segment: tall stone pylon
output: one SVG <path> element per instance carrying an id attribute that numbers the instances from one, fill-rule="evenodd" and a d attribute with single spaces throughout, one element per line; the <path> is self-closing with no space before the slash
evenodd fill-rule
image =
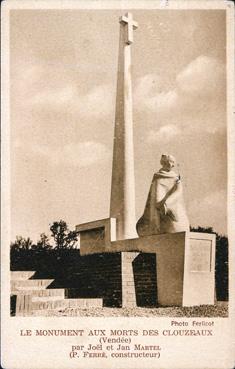
<path id="1" fill-rule="evenodd" d="M 136 231 L 135 198 L 134 154 L 133 137 L 132 89 L 131 68 L 131 48 L 133 41 L 133 29 L 137 29 L 138 25 L 134 20 L 131 13 L 128 13 L 120 18 L 120 27 L 119 50 L 118 64 L 117 87 L 114 140 L 112 177 L 110 210 L 110 217 L 117 219 L 117 239 L 128 239 L 138 237 Z"/>

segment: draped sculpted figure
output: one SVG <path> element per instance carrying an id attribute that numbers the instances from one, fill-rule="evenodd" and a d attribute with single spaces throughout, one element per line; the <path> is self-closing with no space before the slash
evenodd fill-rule
<path id="1" fill-rule="evenodd" d="M 184 204 L 182 190 L 182 185 L 180 175 L 178 175 L 171 169 L 174 167 L 175 161 L 174 157 L 170 155 L 162 155 L 160 163 L 162 166 L 158 172 L 154 174 L 148 196 L 143 215 L 136 224 L 137 232 L 140 237 L 154 234 L 171 233 L 185 231 L 189 231 L 189 223 Z"/>

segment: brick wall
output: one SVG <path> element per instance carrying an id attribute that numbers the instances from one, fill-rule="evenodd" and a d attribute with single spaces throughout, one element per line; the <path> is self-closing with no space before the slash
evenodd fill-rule
<path id="1" fill-rule="evenodd" d="M 148 307 L 152 307 L 157 305 L 157 295 L 156 272 L 156 254 L 148 253 L 139 253 L 133 261 L 133 267 L 134 277 L 136 296 L 136 300 L 137 306 L 144 307 L 144 306 Z"/>
<path id="2" fill-rule="evenodd" d="M 111 307 L 122 307 L 122 294 L 125 301 L 127 295 L 129 300 L 125 306 L 130 306 L 137 303 L 137 306 L 156 306 L 156 259 L 154 254 L 130 253 L 104 253 L 84 256 L 80 256 L 79 250 L 52 250 L 40 252 L 33 250 L 27 250 L 27 252 L 18 253 L 17 256 L 11 255 L 11 270 L 35 270 L 36 272 L 33 278 L 42 278 L 55 279 L 48 288 L 63 288 L 67 289 L 67 298 L 103 298 L 103 305 Z M 124 292 L 121 288 L 125 288 Z"/>
<path id="3" fill-rule="evenodd" d="M 114 254 L 98 254 L 79 257 L 76 264 L 68 271 L 68 275 L 62 280 L 56 280 L 50 287 L 61 288 L 68 288 L 68 297 L 72 298 L 74 297 L 81 298 L 90 297 L 103 298 L 103 306 L 113 306 L 117 307 L 121 306 L 121 256 L 119 252 Z"/>

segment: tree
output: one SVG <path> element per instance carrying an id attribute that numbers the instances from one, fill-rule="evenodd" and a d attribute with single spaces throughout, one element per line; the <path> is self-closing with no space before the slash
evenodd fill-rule
<path id="1" fill-rule="evenodd" d="M 51 234 L 54 240 L 56 249 L 69 249 L 73 248 L 78 240 L 78 232 L 69 230 L 66 222 L 62 220 L 58 221 L 56 221 L 51 225 L 50 229 L 52 233 L 53 234 Z"/>
<path id="2" fill-rule="evenodd" d="M 12 252 L 13 251 L 24 250 L 28 250 L 32 248 L 32 244 L 33 244 L 32 240 L 28 237 L 29 238 L 24 238 L 21 236 L 16 236 L 16 240 L 10 244 Z"/>
<path id="3" fill-rule="evenodd" d="M 202 226 L 195 227 L 191 227 L 190 225 L 190 231 L 195 232 L 208 233 L 212 233 L 216 234 L 216 231 L 215 233 L 212 227 L 200 227 Z"/>
<path id="4" fill-rule="evenodd" d="M 48 250 L 52 248 L 52 245 L 50 245 L 49 238 L 45 233 L 41 233 L 43 234 L 40 234 L 40 240 L 37 241 L 37 244 L 32 246 L 32 249 L 39 250 Z"/>

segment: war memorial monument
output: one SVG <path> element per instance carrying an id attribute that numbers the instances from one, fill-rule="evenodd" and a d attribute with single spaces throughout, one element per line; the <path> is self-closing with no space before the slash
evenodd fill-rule
<path id="1" fill-rule="evenodd" d="M 189 223 L 183 199 L 182 181 L 179 175 L 173 171 L 176 159 L 169 153 L 162 153 L 159 165 L 159 169 L 153 176 L 142 217 L 137 221 L 135 213 L 135 189 L 132 102 L 132 84 L 131 71 L 132 67 L 131 52 L 134 40 L 134 31 L 139 26 L 130 12 L 120 18 L 120 28 L 115 119 L 110 207 L 110 215 L 108 219 L 92 220 L 87 223 L 76 225 L 76 229 L 80 235 L 80 255 L 86 270 L 90 269 L 89 273 L 93 274 L 94 280 L 100 278 L 101 268 L 109 285 L 109 291 L 104 291 L 91 298 L 90 294 L 80 299 L 70 299 L 72 306 L 113 306 L 105 294 L 114 295 L 119 288 L 116 306 L 121 307 L 150 306 L 193 306 L 207 304 L 214 304 L 215 296 L 215 234 L 190 232 Z M 24 286 L 23 280 L 31 277 L 28 271 L 23 277 L 23 272 L 12 272 L 16 275 L 12 283 L 12 288 L 17 296 L 18 302 L 17 311 L 19 315 L 25 311 L 25 307 L 32 308 L 32 296 L 57 296 L 60 291 L 49 287 L 51 280 L 38 280 L 37 288 L 32 288 L 34 280 L 30 280 Z M 38 309 L 47 308 L 45 304 L 38 302 Z M 97 263 L 97 259 L 90 259 L 100 257 L 101 262 Z M 62 289 L 62 294 L 60 298 L 64 298 Z"/>

